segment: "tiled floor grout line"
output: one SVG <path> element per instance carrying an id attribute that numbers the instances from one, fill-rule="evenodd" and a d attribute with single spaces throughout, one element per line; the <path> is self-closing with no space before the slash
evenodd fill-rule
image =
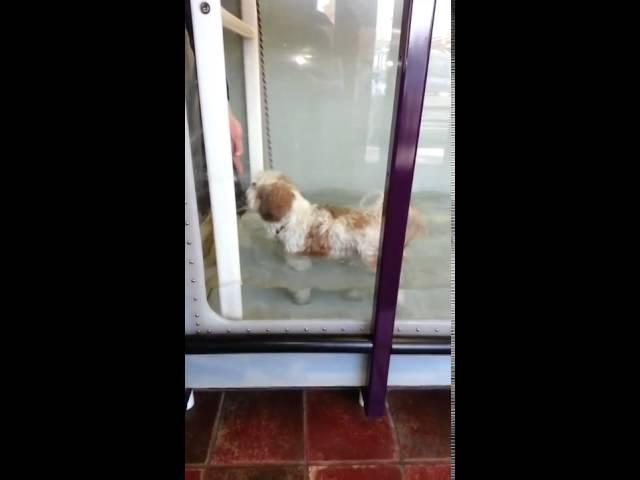
<path id="1" fill-rule="evenodd" d="M 203 480 L 206 468 L 207 467 L 203 464 L 185 464 L 185 476 L 187 471 L 195 471 L 199 473 L 199 480 Z"/>
<path id="2" fill-rule="evenodd" d="M 404 461 L 404 453 L 401 446 L 399 433 L 393 416 L 391 407 L 388 398 L 386 404 L 386 409 L 389 420 L 392 428 L 394 441 L 396 442 L 397 449 L 398 453 L 398 458 L 401 463 Z"/>
<path id="3" fill-rule="evenodd" d="M 405 459 L 403 464 L 407 465 L 426 464 L 432 465 L 433 464 L 451 464 L 451 457 L 433 457 L 431 458 L 427 458 Z"/>
<path id="4" fill-rule="evenodd" d="M 372 466 L 395 465 L 399 466 L 402 464 L 396 460 L 385 460 L 381 461 L 363 460 L 358 461 L 325 461 L 311 462 L 309 466 Z"/>
<path id="5" fill-rule="evenodd" d="M 212 429 L 210 440 L 208 447 L 207 456 L 205 460 L 206 467 L 211 466 L 212 456 L 213 458 L 213 452 L 221 418 L 225 396 L 226 392 L 222 391 L 219 402 L 218 408 Z"/>
<path id="6" fill-rule="evenodd" d="M 393 416 L 391 405 L 388 398 L 388 393 L 387 396 L 386 406 L 387 412 L 392 428 L 393 432 L 393 436 L 397 446 L 398 454 L 399 466 L 401 474 L 401 479 L 405 480 L 404 457 L 404 453 L 400 442 L 400 438 L 396 423 Z"/>
<path id="7" fill-rule="evenodd" d="M 303 431 L 304 471 L 304 476 L 305 480 L 309 480 L 310 476 L 308 462 L 309 464 L 308 445 L 309 441 L 308 436 L 307 413 L 307 391 L 303 389 L 302 394 L 302 411 Z"/>
<path id="8" fill-rule="evenodd" d="M 185 468 L 194 470 L 208 468 L 235 468 L 281 466 L 289 467 L 294 466 L 360 466 L 399 465 L 397 466 L 412 465 L 429 465 L 450 464 L 449 458 L 444 457 L 440 458 L 429 458 L 400 461 L 396 459 L 376 460 L 369 459 L 353 460 L 320 460 L 307 463 L 298 461 L 289 461 L 279 460 L 271 462 L 243 463 L 200 464 L 185 464 Z"/>
<path id="9" fill-rule="evenodd" d="M 374 466 L 388 464 L 396 464 L 400 465 L 402 463 L 396 459 L 361 459 L 359 460 L 323 460 L 313 461 L 309 463 L 309 465 L 326 466 L 338 466 L 342 465 L 347 466 L 370 465 Z"/>
<path id="10" fill-rule="evenodd" d="M 223 468 L 240 468 L 263 467 L 304 467 L 305 463 L 297 462 L 278 461 L 271 463 L 245 463 L 223 464 L 212 464 L 207 466 L 208 469 Z"/>

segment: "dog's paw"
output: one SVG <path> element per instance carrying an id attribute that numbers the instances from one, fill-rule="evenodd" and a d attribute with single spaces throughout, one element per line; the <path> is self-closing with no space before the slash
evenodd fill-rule
<path id="1" fill-rule="evenodd" d="M 345 291 L 343 295 L 345 299 L 353 301 L 358 301 L 363 299 L 363 295 L 361 291 L 357 289 L 350 289 Z"/>
<path id="2" fill-rule="evenodd" d="M 295 303 L 299 305 L 305 305 L 310 303 L 311 297 L 311 289 L 309 288 L 298 290 L 289 290 Z"/>
<path id="3" fill-rule="evenodd" d="M 375 274 L 377 271 L 378 256 L 376 255 L 372 255 L 370 256 L 362 257 L 362 259 L 365 264 L 368 268 L 369 272 Z"/>
<path id="4" fill-rule="evenodd" d="M 406 301 L 405 300 L 405 294 L 403 290 L 401 289 L 398 290 L 398 295 L 397 304 L 400 305 L 405 305 Z"/>

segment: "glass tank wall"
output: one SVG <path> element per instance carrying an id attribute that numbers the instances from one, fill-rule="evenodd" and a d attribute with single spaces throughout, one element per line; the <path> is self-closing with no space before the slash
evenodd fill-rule
<path id="1" fill-rule="evenodd" d="M 309 202 L 334 207 L 374 208 L 385 188 L 392 121 L 402 6 L 402 1 L 374 0 L 259 0 L 262 132 L 264 168 L 283 172 Z M 251 175 L 248 148 L 242 37 L 224 30 L 224 49 L 230 108 L 244 129 L 244 174 L 237 175 L 238 231 L 242 280 L 242 319 L 263 320 L 296 319 L 371 320 L 376 275 L 360 258 L 338 259 L 311 258 L 311 262 L 293 265 L 284 258 L 282 243 L 268 236 L 259 214 L 246 209 L 242 192 L 251 185 Z M 397 313 L 397 320 L 449 320 L 451 234 L 450 229 L 450 139 L 451 61 L 450 4 L 439 1 L 436 13 L 422 123 L 411 199 L 427 230 L 412 241 L 405 252 Z M 199 114 L 188 102 L 195 179 L 204 250 L 208 301 L 214 311 L 219 311 L 217 265 L 209 213 L 208 186 L 202 152 L 198 148 Z M 242 14 L 239 0 L 223 0 L 222 7 L 241 18 Z M 187 78 L 187 90 L 198 92 L 196 80 Z"/>

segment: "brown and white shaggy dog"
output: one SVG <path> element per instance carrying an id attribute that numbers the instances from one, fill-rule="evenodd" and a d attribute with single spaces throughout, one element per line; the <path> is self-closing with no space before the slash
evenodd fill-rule
<path id="1" fill-rule="evenodd" d="M 246 194 L 249 209 L 258 212 L 265 223 L 268 233 L 282 243 L 287 255 L 341 259 L 358 255 L 372 270 L 376 270 L 382 218 L 382 198 L 372 208 L 347 208 L 335 206 L 319 206 L 306 200 L 291 181 L 281 173 L 276 171 L 265 171 L 258 174 Z M 420 213 L 411 205 L 409 215 L 405 241 L 405 247 L 419 235 L 426 232 Z"/>

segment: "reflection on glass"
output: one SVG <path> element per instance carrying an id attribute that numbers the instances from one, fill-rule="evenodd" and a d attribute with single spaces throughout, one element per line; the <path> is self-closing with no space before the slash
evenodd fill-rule
<path id="1" fill-rule="evenodd" d="M 264 83 L 263 106 L 268 104 L 268 115 L 264 116 L 265 167 L 284 172 L 311 203 L 340 207 L 360 207 L 374 200 L 384 191 L 394 95 L 402 5 L 400 1 L 264 0 L 259 2 Z M 282 244 L 268 236 L 259 215 L 248 211 L 239 220 L 240 257 L 243 286 L 243 310 L 245 319 L 371 319 L 375 276 L 358 257 L 342 261 L 313 258 L 311 266 L 292 265 L 284 259 Z M 243 67 L 240 42 L 225 33 L 225 50 L 231 107 L 244 125 Z M 207 273 L 210 305 L 217 310 L 215 265 L 209 265 Z M 223 0 L 223 6 L 232 13 L 239 13 L 238 1 Z"/>
<path id="2" fill-rule="evenodd" d="M 449 298 L 450 288 L 451 232 L 450 224 L 451 212 L 450 174 L 451 170 L 450 146 L 451 142 L 451 120 L 450 116 L 451 92 L 451 36 L 450 29 L 451 17 L 450 2 L 437 2 L 427 81 L 412 193 L 412 202 L 425 216 L 428 234 L 410 246 L 404 258 L 397 312 L 397 318 L 401 320 L 448 320 L 450 307 Z"/>

